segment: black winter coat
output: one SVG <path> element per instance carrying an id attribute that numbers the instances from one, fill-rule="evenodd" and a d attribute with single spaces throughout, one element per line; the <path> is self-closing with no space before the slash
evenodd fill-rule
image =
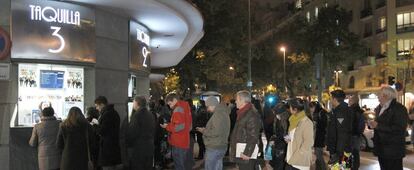
<path id="1" fill-rule="evenodd" d="M 140 164 L 144 164 L 147 162 L 139 162 L 146 159 L 140 159 L 138 158 L 148 157 L 152 158 L 154 151 L 154 147 L 155 123 L 155 118 L 146 108 L 142 108 L 132 114 L 128 129 L 127 142 L 129 148 L 132 148 L 128 151 L 132 151 L 131 156 L 137 160 L 130 163 L 135 164 L 131 167 L 139 167 Z"/>
<path id="2" fill-rule="evenodd" d="M 323 109 L 317 113 L 313 113 L 313 115 L 312 116 L 315 127 L 315 134 L 314 147 L 325 147 L 325 141 L 327 122 L 327 112 Z"/>
<path id="3" fill-rule="evenodd" d="M 62 150 L 62 157 L 60 169 L 63 170 L 88 170 L 88 152 L 87 139 L 86 135 L 88 134 L 89 142 L 89 146 L 95 145 L 94 140 L 94 136 L 92 127 L 88 124 L 84 123 L 86 124 L 75 127 L 60 126 L 57 141 L 57 147 Z"/>
<path id="4" fill-rule="evenodd" d="M 366 122 L 362 121 L 361 123 L 361 118 L 364 119 L 363 116 L 364 116 L 363 113 L 364 112 L 360 107 L 358 104 L 353 104 L 355 105 L 351 105 L 350 108 L 352 110 L 353 116 L 353 122 L 352 135 L 354 136 L 358 136 L 362 134 L 365 126 L 363 124 Z"/>
<path id="5" fill-rule="evenodd" d="M 352 150 L 351 146 L 352 142 L 352 111 L 344 101 L 338 106 L 331 111 L 328 115 L 329 119 L 328 118 L 327 139 L 327 148 L 331 155 L 335 155 L 339 158 L 346 152 L 350 153 Z"/>
<path id="6" fill-rule="evenodd" d="M 108 105 L 103 108 L 99 121 L 99 125 L 98 134 L 100 135 L 99 154 L 99 166 L 113 166 L 121 164 L 121 160 L 120 141 L 119 137 L 120 127 L 120 118 L 117 112 L 114 108 L 114 105 Z"/>
<path id="7" fill-rule="evenodd" d="M 393 158 L 391 159 L 396 159 L 401 158 L 405 156 L 405 134 L 407 126 L 408 120 L 408 116 L 407 109 L 403 105 L 399 103 L 394 99 L 391 103 L 388 109 L 386 109 L 380 116 L 379 114 L 381 110 L 381 106 L 379 106 L 375 109 L 376 115 L 376 120 L 378 124 L 374 131 L 374 154 L 381 158 L 388 159 Z"/>

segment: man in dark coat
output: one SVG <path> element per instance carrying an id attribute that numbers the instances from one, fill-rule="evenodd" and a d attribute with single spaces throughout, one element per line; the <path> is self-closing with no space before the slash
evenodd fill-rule
<path id="1" fill-rule="evenodd" d="M 365 128 L 365 122 L 363 112 L 364 112 L 359 105 L 359 99 L 357 95 L 351 95 L 349 99 L 349 106 L 352 111 L 353 117 L 352 138 L 352 155 L 353 159 L 352 164 L 352 170 L 358 170 L 360 165 L 360 138 Z"/>
<path id="2" fill-rule="evenodd" d="M 349 157 L 352 150 L 351 143 L 352 145 L 352 112 L 348 106 L 344 101 L 346 96 L 343 90 L 336 90 L 331 92 L 331 101 L 333 109 L 328 115 L 327 141 L 327 149 L 330 154 L 330 159 L 328 164 L 333 165 L 338 163 L 344 156 Z"/>
<path id="3" fill-rule="evenodd" d="M 247 91 L 239 91 L 236 96 L 236 102 L 238 110 L 237 114 L 237 118 L 235 126 L 231 135 L 230 148 L 230 159 L 236 162 L 240 170 L 251 170 L 257 168 L 257 162 L 255 159 L 251 159 L 255 149 L 258 148 L 260 137 L 260 130 L 262 126 L 261 120 L 261 116 L 254 107 L 251 101 L 251 94 Z M 244 150 L 237 151 L 237 144 L 245 144 Z M 239 156 L 237 153 L 238 151 L 240 154 Z"/>
<path id="4" fill-rule="evenodd" d="M 117 112 L 114 108 L 114 105 L 108 103 L 107 99 L 103 96 L 100 96 L 95 99 L 95 103 L 96 109 L 100 112 L 100 116 L 98 121 L 99 123 L 98 133 L 100 136 L 100 145 L 99 160 L 98 162 L 100 166 L 102 166 L 103 170 L 107 170 L 118 169 L 121 163 L 121 155 L 119 138 L 120 126 L 120 118 Z"/>
<path id="5" fill-rule="evenodd" d="M 405 133 L 407 126 L 408 118 L 407 109 L 401 104 L 396 101 L 397 92 L 393 88 L 389 87 L 382 87 L 378 97 L 380 104 L 375 110 L 376 114 L 376 119 L 369 122 L 370 127 L 374 129 L 374 153 L 378 158 L 380 164 L 381 170 L 403 170 L 402 161 L 405 156 Z"/>
<path id="6" fill-rule="evenodd" d="M 155 125 L 155 117 L 147 110 L 146 105 L 146 101 L 145 97 L 141 96 L 135 96 L 133 106 L 134 112 L 131 116 L 131 120 L 129 124 L 127 140 L 127 144 L 132 149 L 128 149 L 132 152 L 130 155 L 130 165 L 133 170 L 149 170 L 153 168 L 154 145 Z"/>

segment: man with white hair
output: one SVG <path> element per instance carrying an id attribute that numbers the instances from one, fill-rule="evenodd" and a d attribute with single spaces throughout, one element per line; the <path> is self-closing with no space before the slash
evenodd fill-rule
<path id="1" fill-rule="evenodd" d="M 235 126 L 231 135 L 230 146 L 230 156 L 231 160 L 235 160 L 240 170 L 251 170 L 257 168 L 257 163 L 255 159 L 251 159 L 252 154 L 259 143 L 260 138 L 261 120 L 261 116 L 254 107 L 251 102 L 251 94 L 247 91 L 239 91 L 236 95 L 236 105 L 239 110 L 237 112 L 237 117 Z M 237 144 L 241 145 L 245 145 L 244 151 L 241 151 L 240 156 L 236 156 Z"/>
<path id="2" fill-rule="evenodd" d="M 405 134 L 407 126 L 408 117 L 407 110 L 404 106 L 396 101 L 397 93 L 393 88 L 387 86 L 381 88 L 380 92 L 378 93 L 378 97 L 380 104 L 375 110 L 376 114 L 376 119 L 369 122 L 370 127 L 374 129 L 374 153 L 378 158 L 380 164 L 381 170 L 403 170 L 402 161 L 405 156 Z"/>

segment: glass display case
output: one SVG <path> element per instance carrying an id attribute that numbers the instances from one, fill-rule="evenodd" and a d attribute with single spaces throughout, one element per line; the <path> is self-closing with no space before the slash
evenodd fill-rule
<path id="1" fill-rule="evenodd" d="M 64 120 L 67 116 L 69 109 L 76 106 L 83 110 L 84 110 L 84 71 L 83 67 L 61 65 L 45 64 L 19 64 L 18 69 L 18 103 L 17 126 L 32 126 L 35 124 L 40 122 L 41 110 L 46 107 L 51 106 L 55 111 L 55 116 L 59 119 Z"/>

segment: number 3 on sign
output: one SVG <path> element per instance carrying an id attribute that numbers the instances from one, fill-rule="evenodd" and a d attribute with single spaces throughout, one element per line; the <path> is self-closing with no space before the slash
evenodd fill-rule
<path id="1" fill-rule="evenodd" d="M 63 37 L 58 33 L 60 31 L 61 27 L 50 26 L 52 27 L 50 27 L 52 31 L 53 29 L 54 31 L 52 34 L 52 36 L 56 36 L 59 39 L 60 43 L 60 47 L 57 49 L 49 49 L 49 52 L 52 53 L 58 53 L 62 51 L 64 49 L 65 45 L 65 41 Z"/>

